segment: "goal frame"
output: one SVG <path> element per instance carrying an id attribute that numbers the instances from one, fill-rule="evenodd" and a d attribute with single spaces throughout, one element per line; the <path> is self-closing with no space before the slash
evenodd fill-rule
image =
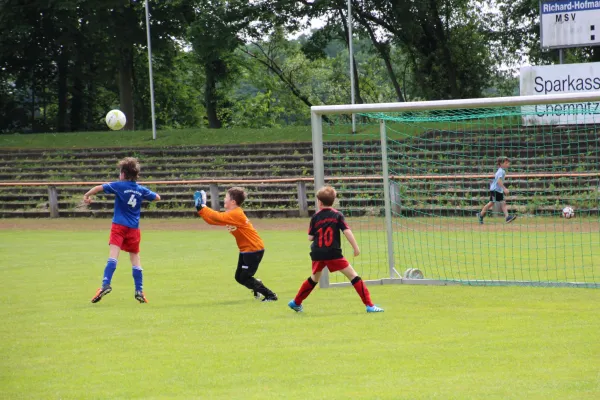
<path id="1" fill-rule="evenodd" d="M 311 106 L 311 119 L 314 177 L 314 184 L 316 189 L 325 186 L 323 140 L 323 117 L 327 115 L 339 114 L 344 115 L 360 113 L 424 111 L 461 109 L 540 105 L 566 103 L 600 102 L 600 91 L 559 94 L 467 99 L 427 101 L 363 104 L 331 105 Z M 395 284 L 460 285 L 464 283 L 458 281 L 429 279 L 412 279 L 404 277 L 396 270 L 395 263 L 390 186 L 390 179 L 387 152 L 387 137 L 385 120 L 380 120 L 380 134 L 382 162 L 382 176 L 384 191 L 385 225 L 387 241 L 387 253 L 389 272 L 389 277 L 365 281 L 369 284 Z M 581 287 L 600 287 L 600 284 L 576 282 L 552 282 L 477 280 L 468 282 L 469 285 L 520 286 Z M 329 271 L 324 269 L 319 284 L 321 288 L 348 286 L 350 282 L 331 283 L 329 277 Z M 314 205 L 318 209 L 318 200 Z"/>

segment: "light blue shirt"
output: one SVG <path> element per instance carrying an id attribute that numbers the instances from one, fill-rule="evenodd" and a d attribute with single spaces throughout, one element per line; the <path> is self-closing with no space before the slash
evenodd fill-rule
<path id="1" fill-rule="evenodd" d="M 490 187 L 490 191 L 494 191 L 498 192 L 503 193 L 503 189 L 499 186 L 498 181 L 501 180 L 504 182 L 504 177 L 505 179 L 506 172 L 503 168 L 499 168 L 496 173 L 493 181 L 491 182 Z"/>

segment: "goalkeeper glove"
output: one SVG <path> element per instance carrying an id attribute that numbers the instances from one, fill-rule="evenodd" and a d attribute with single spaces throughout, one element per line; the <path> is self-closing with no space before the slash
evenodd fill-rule
<path id="1" fill-rule="evenodd" d="M 204 207 L 206 206 L 206 192 L 203 190 L 199 191 L 194 192 L 194 201 L 196 209 L 199 211 Z"/>

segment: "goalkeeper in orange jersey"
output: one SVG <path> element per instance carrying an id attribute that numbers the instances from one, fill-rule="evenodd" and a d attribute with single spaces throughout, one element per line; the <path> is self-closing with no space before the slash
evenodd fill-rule
<path id="1" fill-rule="evenodd" d="M 237 187 L 233 187 L 228 190 L 224 200 L 225 212 L 217 212 L 206 205 L 206 192 L 202 190 L 194 193 L 194 200 L 198 215 L 211 225 L 225 226 L 235 238 L 240 252 L 235 277 L 235 281 L 253 291 L 255 298 L 268 302 L 278 300 L 277 295 L 263 284 L 261 280 L 254 278 L 264 254 L 264 243 L 247 217 L 241 207 L 246 198 L 244 189 Z"/>

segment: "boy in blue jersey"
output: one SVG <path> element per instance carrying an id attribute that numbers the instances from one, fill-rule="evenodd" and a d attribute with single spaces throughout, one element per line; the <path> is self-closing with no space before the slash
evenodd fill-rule
<path id="1" fill-rule="evenodd" d="M 506 157 L 499 157 L 497 160 L 498 169 L 493 180 L 490 185 L 490 200 L 483 208 L 481 212 L 477 214 L 480 225 L 484 223 L 484 218 L 488 210 L 493 207 L 494 203 L 498 202 L 499 203 L 504 214 L 506 223 L 512 223 L 517 217 L 514 215 L 508 215 L 507 205 L 503 195 L 508 195 L 509 191 L 504 184 L 504 180 L 506 175 L 506 171 L 511 161 Z"/>
<path id="2" fill-rule="evenodd" d="M 153 201 L 160 200 L 160 196 L 143 186 L 136 183 L 140 170 L 140 164 L 136 158 L 126 157 L 118 163 L 120 174 L 118 181 L 96 186 L 89 190 L 84 196 L 84 202 L 89 205 L 92 201 L 91 196 L 101 192 L 115 195 L 114 213 L 109 241 L 109 257 L 104 272 L 102 287 L 98 289 L 91 302 L 96 303 L 113 290 L 110 285 L 113 274 L 116 269 L 118 257 L 121 250 L 129 253 L 132 266 L 132 272 L 135 285 L 135 299 L 142 303 L 148 303 L 143 291 L 143 277 L 139 253 L 141 237 L 139 227 L 141 205 L 143 200 Z"/>

